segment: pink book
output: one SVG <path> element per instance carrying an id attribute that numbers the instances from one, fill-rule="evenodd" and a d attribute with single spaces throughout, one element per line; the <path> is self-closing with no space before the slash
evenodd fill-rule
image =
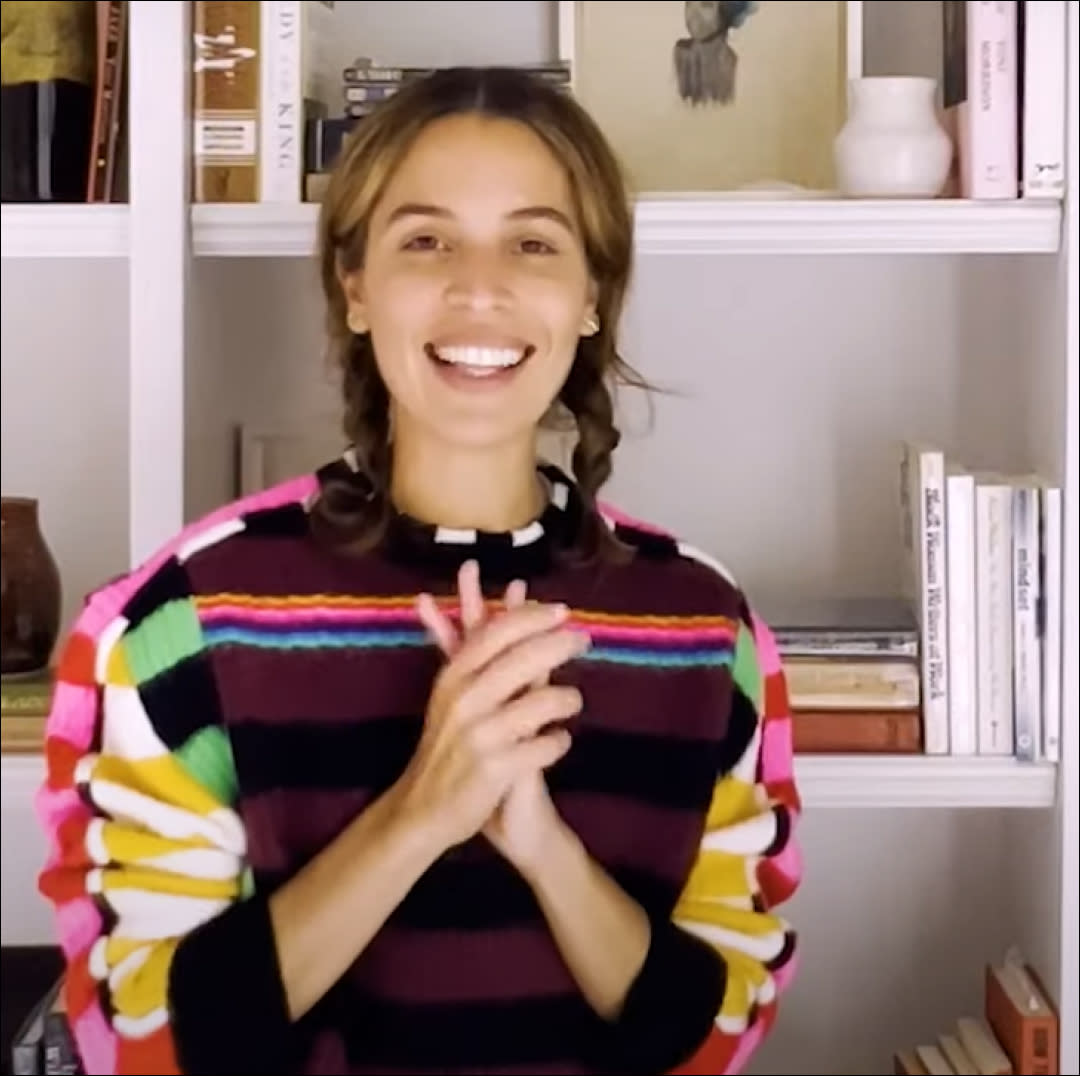
<path id="1" fill-rule="evenodd" d="M 954 144 L 954 172 L 947 191 L 951 196 L 973 199 L 1014 199 L 1019 196 L 1018 109 L 1018 0 L 943 0 L 943 41 L 944 45 L 943 90 L 944 119 Z"/>

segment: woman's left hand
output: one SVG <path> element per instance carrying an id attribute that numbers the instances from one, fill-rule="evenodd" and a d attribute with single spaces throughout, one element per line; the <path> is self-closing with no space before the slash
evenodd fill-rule
<path id="1" fill-rule="evenodd" d="M 521 778 L 514 784 L 482 831 L 496 849 L 525 876 L 542 864 L 546 848 L 561 835 L 563 823 L 550 797 L 543 772 L 538 770 Z M 465 639 L 485 621 L 488 615 L 480 584 L 478 569 L 475 562 L 468 562 L 459 573 L 458 580 L 461 626 L 460 631 L 445 613 L 431 600 L 425 597 L 418 606 L 419 617 L 437 645 L 448 658 L 455 652 Z M 503 599 L 507 609 L 525 604 L 527 591 L 525 583 L 519 580 L 508 585 Z"/>

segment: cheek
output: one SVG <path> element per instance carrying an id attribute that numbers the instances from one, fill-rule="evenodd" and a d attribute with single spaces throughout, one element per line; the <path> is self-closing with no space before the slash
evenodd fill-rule
<path id="1" fill-rule="evenodd" d="M 557 332 L 561 335 L 567 332 L 578 333 L 587 305 L 587 284 L 584 278 L 579 279 L 577 274 L 564 273 L 548 276 L 535 274 L 521 280 L 519 294 L 523 298 L 527 297 L 531 308 L 543 317 L 553 332 Z"/>
<path id="2" fill-rule="evenodd" d="M 373 325 L 381 326 L 385 334 L 399 337 L 408 334 L 425 312 L 436 306 L 440 300 L 443 290 L 442 286 L 429 276 L 399 273 L 382 278 L 377 288 L 370 293 L 370 306 Z"/>

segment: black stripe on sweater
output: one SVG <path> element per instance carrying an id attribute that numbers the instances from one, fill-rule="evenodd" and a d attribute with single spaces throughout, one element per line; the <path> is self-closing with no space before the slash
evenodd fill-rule
<path id="1" fill-rule="evenodd" d="M 391 716 L 350 725 L 321 723 L 315 718 L 274 725 L 242 720 L 229 727 L 241 787 L 249 797 L 277 789 L 364 788 L 379 792 L 390 786 L 403 771 L 412 754 L 420 732 L 420 719 L 404 716 Z M 569 753 L 547 772 L 551 791 L 591 792 L 630 797 L 648 805 L 677 809 L 701 810 L 706 806 L 726 753 L 722 743 L 641 735 L 584 727 L 577 730 Z"/>
<path id="2" fill-rule="evenodd" d="M 416 883 L 389 917 L 389 923 L 407 928 L 432 930 L 455 929 L 479 931 L 538 923 L 542 916 L 531 890 L 518 874 L 500 859 L 470 858 L 455 849 L 435 863 Z M 648 872 L 617 866 L 608 868 L 616 883 L 652 913 L 661 916 L 669 915 L 678 897 L 681 880 L 663 878 Z M 267 898 L 296 872 L 264 871 L 255 866 L 254 873 L 256 890 Z"/>
<path id="3" fill-rule="evenodd" d="M 571 1065 L 593 1055 L 602 1039 L 599 1020 L 578 992 L 564 996 L 515 1001 L 409 1005 L 384 1002 L 343 986 L 326 999 L 325 1015 L 331 1026 L 341 1029 L 348 1063 L 369 1066 L 385 1065 L 396 1071 L 415 1069 L 423 1071 L 466 1070 L 474 1067 L 497 1071 L 500 1065 L 545 1064 L 564 1061 Z"/>

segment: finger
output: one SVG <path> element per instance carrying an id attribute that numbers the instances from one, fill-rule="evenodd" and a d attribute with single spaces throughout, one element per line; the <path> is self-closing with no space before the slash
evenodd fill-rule
<path id="1" fill-rule="evenodd" d="M 418 596 L 416 606 L 418 617 L 437 647 L 448 657 L 458 652 L 461 641 L 457 629 L 448 616 L 440 609 L 431 595 L 425 593 Z"/>
<path id="2" fill-rule="evenodd" d="M 524 740 L 507 749 L 503 757 L 503 761 L 508 779 L 512 782 L 523 775 L 544 770 L 559 760 L 568 750 L 571 744 L 570 734 L 564 728 L 557 728 L 533 738 Z"/>
<path id="3" fill-rule="evenodd" d="M 527 584 L 522 580 L 518 579 L 513 581 L 508 585 L 504 594 L 504 604 L 507 609 L 519 608 L 525 604 L 527 593 Z"/>
<path id="4" fill-rule="evenodd" d="M 489 619 L 468 638 L 464 640 L 453 660 L 444 671 L 443 680 L 446 686 L 452 688 L 475 675 L 501 653 L 515 646 L 531 636 L 551 631 L 559 627 L 569 614 L 565 606 L 530 603 Z"/>
<path id="5" fill-rule="evenodd" d="M 525 604 L 527 593 L 527 584 L 521 580 L 516 580 L 508 586 L 504 600 L 507 608 L 518 608 Z M 547 676 L 540 676 L 531 686 L 535 688 L 542 686 L 549 681 Z"/>
<path id="6" fill-rule="evenodd" d="M 474 715 L 490 714 L 530 687 L 538 678 L 548 676 L 552 670 L 582 653 L 588 646 L 588 637 L 579 632 L 567 630 L 545 632 L 516 645 L 501 653 L 468 684 L 459 696 L 460 709 L 463 714 Z M 504 623 L 518 611 L 504 613 L 497 623 Z M 529 611 L 527 606 L 521 613 Z"/>
<path id="7" fill-rule="evenodd" d="M 458 584 L 463 633 L 466 637 L 473 631 L 479 628 L 485 619 L 485 604 L 480 583 L 478 562 L 469 559 L 460 569 L 458 575 Z"/>
<path id="8" fill-rule="evenodd" d="M 558 722 L 566 721 L 580 712 L 583 702 L 581 692 L 572 687 L 548 685 L 535 690 L 510 703 L 476 725 L 474 731 L 480 750 L 498 749 L 522 740 L 534 737 L 548 726 Z"/>

